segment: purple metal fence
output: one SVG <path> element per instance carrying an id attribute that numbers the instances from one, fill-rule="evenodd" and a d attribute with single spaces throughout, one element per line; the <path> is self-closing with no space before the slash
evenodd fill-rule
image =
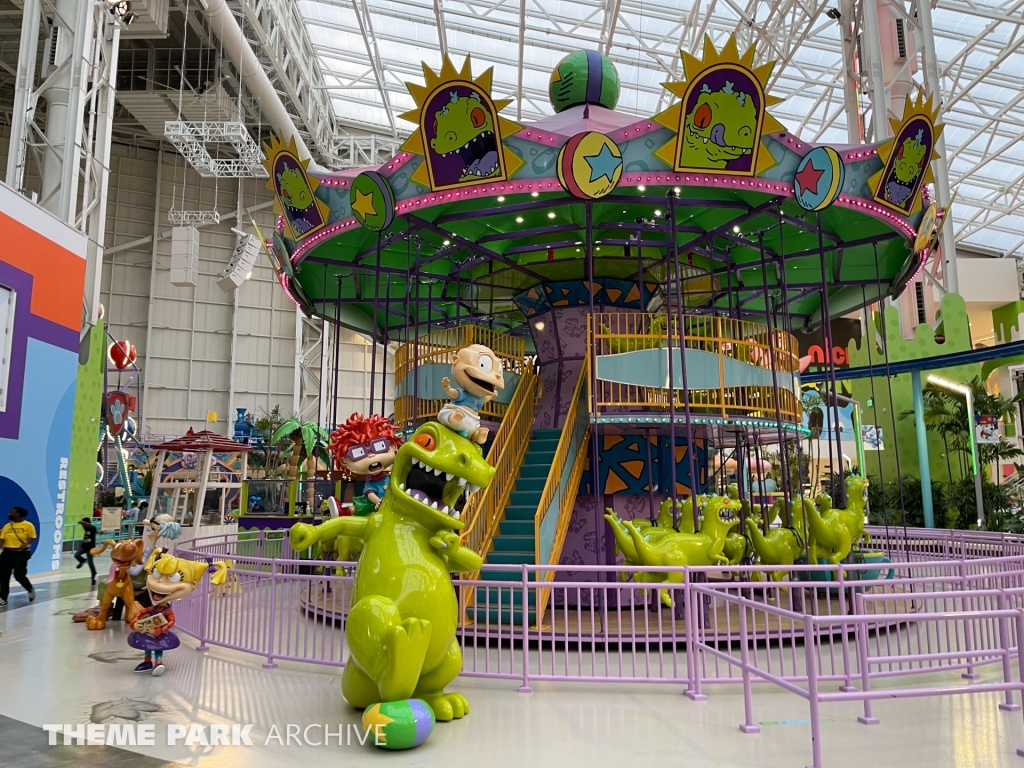
<path id="1" fill-rule="evenodd" d="M 963 531 L 872 529 L 872 546 L 885 551 L 893 562 L 835 566 L 695 568 L 635 568 L 596 566 L 491 566 L 508 577 L 455 582 L 460 604 L 458 634 L 463 654 L 463 675 L 515 680 L 524 692 L 537 680 L 666 683 L 681 686 L 692 699 L 704 699 L 704 684 L 736 683 L 743 686 L 745 703 L 744 732 L 754 732 L 752 687 L 756 682 L 777 685 L 808 700 L 811 711 L 813 767 L 821 768 L 819 703 L 852 699 L 864 701 L 864 724 L 876 723 L 870 707 L 873 698 L 923 696 L 999 691 L 1006 695 L 1001 709 L 1017 709 L 1012 692 L 1024 689 L 1024 678 L 1010 676 L 1012 659 L 1021 660 L 1021 634 L 1024 630 L 1024 537 Z M 266 668 L 283 659 L 339 667 L 345 664 L 344 618 L 352 597 L 354 564 L 313 560 L 291 550 L 287 538 L 262 533 L 209 537 L 178 548 L 180 557 L 232 560 L 228 584 L 197 590 L 177 607 L 177 627 L 199 639 L 199 651 L 217 645 L 264 656 Z M 1002 682 L 872 689 L 872 681 L 939 671 L 959 671 L 966 680 L 977 679 L 979 666 L 1000 664 Z M 537 608 L 543 595 L 548 602 L 539 625 Z M 549 570 L 569 580 L 542 581 Z M 823 691 L 823 687 L 838 682 L 837 691 Z"/>

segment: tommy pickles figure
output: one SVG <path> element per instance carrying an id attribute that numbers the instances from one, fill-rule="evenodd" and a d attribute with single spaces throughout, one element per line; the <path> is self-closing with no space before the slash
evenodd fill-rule
<path id="1" fill-rule="evenodd" d="M 498 395 L 496 391 L 504 388 L 503 370 L 501 361 L 490 348 L 479 344 L 473 344 L 454 352 L 451 359 L 452 367 L 451 379 L 444 377 L 441 385 L 452 401 L 443 406 L 438 415 L 438 421 L 463 436 L 481 444 L 487 442 L 488 430 L 480 425 L 479 410 Z"/>

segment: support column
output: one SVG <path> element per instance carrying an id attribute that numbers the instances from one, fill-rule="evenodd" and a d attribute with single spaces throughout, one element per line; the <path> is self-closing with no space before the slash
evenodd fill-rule
<path id="1" fill-rule="evenodd" d="M 293 377 L 293 412 L 298 420 L 303 421 L 301 411 L 301 403 L 303 343 L 302 312 L 297 307 L 295 310 L 295 351 Z"/>
<path id="2" fill-rule="evenodd" d="M 925 87 L 937 104 L 938 112 L 937 123 L 942 121 L 942 104 L 944 100 L 939 76 L 932 20 L 932 10 L 929 0 L 919 0 L 916 4 L 922 36 Z M 940 244 L 943 261 L 943 275 L 945 287 L 948 292 L 959 293 L 955 238 L 951 221 L 944 226 L 940 235 Z M 932 170 L 935 180 L 936 201 L 941 208 L 947 209 L 950 203 L 950 187 L 944 135 L 940 133 L 934 145 L 938 156 L 932 163 Z"/>
<path id="3" fill-rule="evenodd" d="M 935 528 L 930 472 L 930 466 L 927 442 L 927 433 L 924 418 L 924 409 L 923 394 L 920 370 L 913 370 L 911 376 L 916 436 L 924 518 L 925 528 Z M 896 435 L 892 435 L 895 448 Z"/>
<path id="4" fill-rule="evenodd" d="M 6 177 L 6 184 L 16 190 L 22 190 L 26 161 L 26 146 L 30 121 L 29 111 L 35 112 L 32 96 L 34 88 L 36 62 L 41 19 L 40 0 L 24 0 L 21 35 L 17 67 L 16 84 Z"/>
<path id="5" fill-rule="evenodd" d="M 856 6 L 853 0 L 841 0 L 839 23 L 844 61 L 844 101 L 847 120 L 847 130 L 849 144 L 864 144 L 862 117 L 860 110 L 860 86 L 857 67 L 862 66 L 862 62 L 858 61 L 856 39 L 857 29 Z"/>
<path id="6" fill-rule="evenodd" d="M 226 423 L 228 428 L 226 434 L 230 437 L 233 433 L 233 425 L 236 418 L 236 390 L 235 385 L 237 350 L 239 298 L 239 292 L 246 283 L 245 281 L 232 292 L 232 309 L 228 393 L 228 403 Z M 237 188 L 236 211 L 236 226 L 241 229 L 243 221 L 244 179 L 239 179 Z"/>
<path id="7" fill-rule="evenodd" d="M 145 366 L 143 370 L 143 393 L 139 423 L 139 434 L 144 435 L 152 433 L 148 419 L 148 400 L 150 388 L 150 381 L 149 376 L 152 347 L 153 325 L 159 234 L 164 156 L 164 151 L 161 146 L 157 154 L 156 186 L 151 244 L 151 269 L 148 308 L 147 315 Z"/>
<path id="8" fill-rule="evenodd" d="M 878 11 L 875 0 L 865 0 L 862 4 L 864 16 L 861 34 L 862 49 L 867 58 L 871 97 L 873 134 L 870 140 L 876 143 L 883 141 L 888 137 L 889 129 L 887 117 L 889 100 L 885 84 L 880 39 Z"/>

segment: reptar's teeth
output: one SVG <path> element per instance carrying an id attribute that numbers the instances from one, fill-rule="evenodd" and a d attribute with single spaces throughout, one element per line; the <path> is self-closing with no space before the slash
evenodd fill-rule
<path id="1" fill-rule="evenodd" d="M 458 480 L 458 484 L 461 488 L 462 487 L 466 486 L 467 482 L 467 478 L 459 477 Z"/>
<path id="2" fill-rule="evenodd" d="M 455 518 L 457 520 L 459 520 L 461 516 L 461 512 L 460 510 L 456 510 L 451 513 L 451 516 Z"/>
<path id="3" fill-rule="evenodd" d="M 405 485 L 404 483 L 400 483 L 398 486 L 399 490 L 404 491 L 405 491 Z"/>
<path id="4" fill-rule="evenodd" d="M 446 504 L 441 511 L 445 514 L 448 514 L 449 512 L 449 508 Z"/>
<path id="5" fill-rule="evenodd" d="M 468 493 L 474 493 L 480 490 L 480 487 L 471 483 L 469 484 L 468 485 Z"/>
<path id="6" fill-rule="evenodd" d="M 431 506 L 433 509 L 438 510 L 438 502 L 436 501 L 434 501 Z"/>
<path id="7" fill-rule="evenodd" d="M 454 474 L 452 473 L 446 473 L 446 480 L 449 481 L 453 479 L 454 478 Z"/>
<path id="8" fill-rule="evenodd" d="M 441 474 L 442 470 L 438 468 L 434 468 L 433 471 L 433 472 L 435 476 L 439 476 Z"/>

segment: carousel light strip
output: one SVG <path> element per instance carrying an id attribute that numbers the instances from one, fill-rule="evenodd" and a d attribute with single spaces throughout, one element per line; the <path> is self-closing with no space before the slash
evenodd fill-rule
<path id="1" fill-rule="evenodd" d="M 778 180 L 707 173 L 653 172 L 624 173 L 618 186 L 663 185 L 677 184 L 721 188 L 739 188 L 792 197 L 794 193 L 793 184 Z M 544 178 L 481 185 L 448 191 L 427 193 L 397 203 L 395 210 L 398 215 L 436 204 L 507 194 L 519 194 L 533 192 L 563 192 L 557 179 Z M 916 235 L 916 230 L 901 217 L 888 209 L 872 201 L 841 194 L 835 204 L 855 210 L 861 210 L 883 220 L 912 240 Z M 331 225 L 305 240 L 291 256 L 292 263 L 297 264 L 305 253 L 328 237 L 359 225 L 353 216 Z M 277 227 L 283 229 L 283 217 Z"/>
<path id="2" fill-rule="evenodd" d="M 647 172 L 626 173 L 622 175 L 619 186 L 662 185 L 682 184 L 686 185 L 725 188 L 736 187 L 767 192 L 792 197 L 794 193 L 793 185 L 782 181 L 755 177 L 745 177 L 721 174 L 666 172 Z"/>
<path id="3" fill-rule="evenodd" d="M 781 423 L 771 420 L 743 419 L 726 419 L 714 417 L 694 417 L 690 420 L 692 424 L 715 426 L 744 426 L 778 430 Z M 672 419 L 668 416 L 597 416 L 592 419 L 595 423 L 606 424 L 668 424 Z M 782 422 L 780 427 L 784 430 L 801 433 L 806 436 L 811 434 L 811 430 L 801 425 Z M 676 419 L 677 423 L 681 420 Z"/>
<path id="4" fill-rule="evenodd" d="M 872 201 L 840 193 L 835 204 L 853 210 L 862 210 L 886 222 L 902 233 L 907 239 L 912 241 L 916 236 L 916 229 L 902 217 L 885 207 Z"/>
<path id="5" fill-rule="evenodd" d="M 283 273 L 279 275 L 279 281 L 286 295 L 296 306 L 301 308 L 301 304 L 290 289 L 289 283 L 290 283 L 288 276 Z"/>
<path id="6" fill-rule="evenodd" d="M 619 129 L 608 134 L 609 138 L 614 142 L 627 141 L 656 131 L 664 127 L 652 121 L 647 121 Z"/>
<path id="7" fill-rule="evenodd" d="M 293 265 L 297 265 L 306 252 L 317 246 L 327 238 L 358 226 L 358 222 L 353 216 L 330 225 L 324 229 L 309 237 L 302 242 L 291 255 L 290 259 Z"/>
<path id="8" fill-rule="evenodd" d="M 351 179 L 332 177 L 321 177 L 317 176 L 323 186 L 335 188 L 348 188 L 351 184 Z"/>
<path id="9" fill-rule="evenodd" d="M 858 149 L 850 150 L 839 155 L 844 162 L 864 160 L 873 157 L 877 157 L 877 149 L 873 147 L 869 147 L 864 149 Z"/>
<path id="10" fill-rule="evenodd" d="M 548 146 L 556 146 L 560 148 L 568 138 L 560 134 L 544 130 L 534 127 L 529 127 L 516 132 L 513 136 L 535 143 Z"/>

